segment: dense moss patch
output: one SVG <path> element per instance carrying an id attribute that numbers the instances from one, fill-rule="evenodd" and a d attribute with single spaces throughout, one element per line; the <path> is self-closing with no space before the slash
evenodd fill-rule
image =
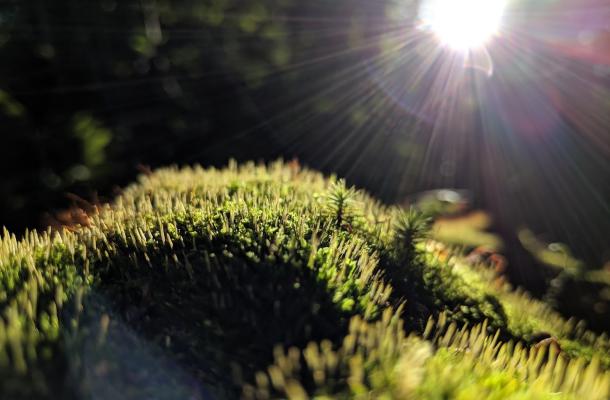
<path id="1" fill-rule="evenodd" d="M 5 231 L 0 244 L 0 393 L 6 398 L 189 398 L 304 398 L 308 396 L 426 398 L 465 397 L 477 392 L 477 398 L 538 398 L 559 392 L 567 397 L 606 398 L 610 387 L 608 339 L 586 331 L 582 325 L 563 319 L 544 304 L 513 290 L 486 265 L 471 265 L 458 252 L 426 238 L 428 222 L 421 214 L 383 205 L 333 177 L 327 178 L 293 164 L 277 163 L 271 166 L 234 165 L 222 170 L 194 168 L 159 170 L 127 188 L 117 200 L 90 216 L 87 226 L 55 233 L 30 233 L 20 240 Z M 540 331 L 554 340 L 539 344 Z"/>

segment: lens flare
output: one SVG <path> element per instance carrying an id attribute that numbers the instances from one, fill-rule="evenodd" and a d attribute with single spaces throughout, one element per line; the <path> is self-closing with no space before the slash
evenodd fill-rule
<path id="1" fill-rule="evenodd" d="M 423 3 L 420 10 L 420 16 L 425 27 L 433 32 L 442 43 L 458 51 L 468 51 L 482 46 L 490 39 L 499 32 L 506 3 L 506 0 L 428 0 Z"/>

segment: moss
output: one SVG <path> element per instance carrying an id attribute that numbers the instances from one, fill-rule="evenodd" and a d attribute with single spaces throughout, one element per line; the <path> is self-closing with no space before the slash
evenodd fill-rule
<path id="1" fill-rule="evenodd" d="M 267 166 L 230 164 L 226 169 L 167 168 L 141 178 L 112 203 L 89 217 L 90 224 L 73 231 L 30 233 L 20 240 L 5 231 L 0 244 L 0 370 L 2 398 L 110 397 L 137 398 L 213 397 L 300 398 L 311 395 L 338 397 L 417 397 L 496 398 L 540 398 L 560 390 L 567 398 L 579 392 L 586 398 L 603 398 L 608 392 L 608 340 L 556 315 L 544 304 L 510 288 L 487 267 L 470 265 L 458 252 L 426 238 L 427 221 L 419 213 L 387 207 L 341 181 L 302 169 L 298 165 L 277 163 Z M 539 330 L 555 336 L 565 352 L 533 357 L 543 352 L 532 339 Z M 498 372 L 498 364 L 509 371 Z"/>

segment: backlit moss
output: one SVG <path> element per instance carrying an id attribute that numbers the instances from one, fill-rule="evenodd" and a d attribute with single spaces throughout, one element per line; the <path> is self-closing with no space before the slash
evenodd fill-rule
<path id="1" fill-rule="evenodd" d="M 2 398 L 112 397 L 131 398 L 237 398 L 304 398 L 308 396 L 415 398 L 486 398 L 541 398 L 557 392 L 566 397 L 603 398 L 608 394 L 609 339 L 587 331 L 580 324 L 562 319 L 544 304 L 513 290 L 485 266 L 473 266 L 457 252 L 425 237 L 426 221 L 421 215 L 385 205 L 336 179 L 280 162 L 267 166 L 230 164 L 226 169 L 168 168 L 142 177 L 111 204 L 88 216 L 88 226 L 58 232 L 30 233 L 19 239 L 5 231 L 0 242 L 0 393 Z M 564 351 L 556 354 L 553 346 L 539 346 L 534 339 L 541 330 L 554 337 Z"/>

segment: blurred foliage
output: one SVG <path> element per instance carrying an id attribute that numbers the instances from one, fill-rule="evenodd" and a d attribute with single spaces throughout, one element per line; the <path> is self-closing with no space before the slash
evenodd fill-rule
<path id="1" fill-rule="evenodd" d="M 586 321 L 589 327 L 598 331 L 610 332 L 610 270 L 606 268 L 600 269 L 588 266 L 581 260 L 574 257 L 568 246 L 562 243 L 547 243 L 536 237 L 530 230 L 522 229 L 519 233 L 519 237 L 526 249 L 541 263 L 543 267 L 548 269 L 549 283 L 547 292 L 544 297 L 547 302 L 565 315 L 573 316 Z"/>
<path id="2" fill-rule="evenodd" d="M 492 216 L 481 210 L 471 210 L 470 206 L 472 202 L 471 195 L 467 190 L 440 189 L 427 191 L 412 196 L 406 201 L 418 210 L 434 219 L 431 231 L 432 237 L 447 244 L 452 244 L 467 250 L 472 250 L 476 248 L 485 249 L 491 252 L 498 252 L 503 250 L 502 238 L 492 232 Z"/>
<path id="3" fill-rule="evenodd" d="M 0 90 L 0 105 L 2 106 L 4 114 L 9 117 L 16 118 L 23 116 L 25 110 L 22 105 L 10 96 L 7 92 Z"/>
<path id="4" fill-rule="evenodd" d="M 77 114 L 73 120 L 73 130 L 74 134 L 82 143 L 82 156 L 86 165 L 94 168 L 104 163 L 105 159 L 105 150 L 112 138 L 111 132 L 107 129 L 103 127 L 99 121 L 90 115 L 84 114 Z"/>
<path id="5" fill-rule="evenodd" d="M 499 236 L 488 231 L 491 226 L 491 218 L 487 213 L 480 211 L 474 211 L 465 215 L 452 218 L 442 218 L 437 220 L 433 226 L 432 231 L 434 237 L 440 241 L 470 248 L 482 247 L 493 252 L 498 252 L 503 250 L 503 245 L 502 240 Z"/>
<path id="6" fill-rule="evenodd" d="M 574 273 L 580 271 L 585 267 L 583 262 L 575 258 L 567 245 L 560 243 L 545 243 L 538 238 L 528 229 L 521 229 L 518 234 L 520 240 L 525 248 L 540 262 L 555 269 L 559 273 L 564 271 Z"/>

